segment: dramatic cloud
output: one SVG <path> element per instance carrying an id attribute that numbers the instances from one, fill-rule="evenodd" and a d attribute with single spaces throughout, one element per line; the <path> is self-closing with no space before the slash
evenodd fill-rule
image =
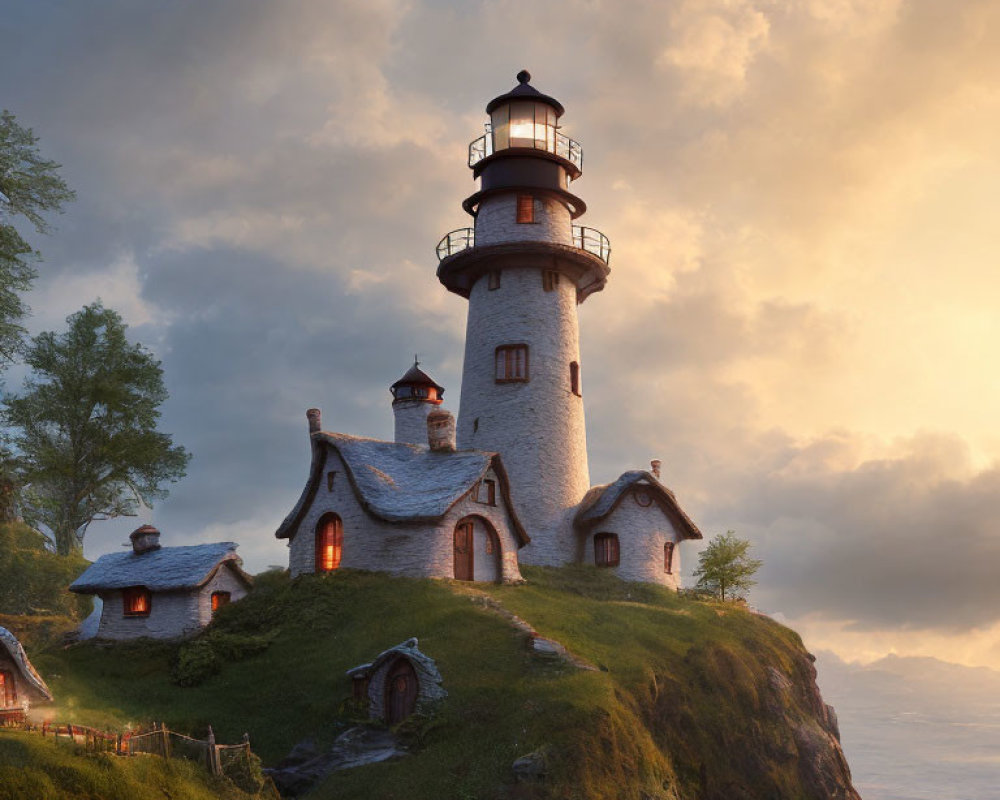
<path id="1" fill-rule="evenodd" d="M 1000 606 L 988 566 L 996 562 L 1000 385 L 992 378 L 1000 332 L 993 210 L 1000 176 L 1000 102 L 994 84 L 1000 65 L 1000 10 L 993 2 L 795 2 L 561 3 L 229 2 L 151 6 L 105 0 L 87 5 L 24 3 L 0 19 L 0 84 L 5 104 L 36 131 L 79 195 L 51 238 L 37 243 L 47 257 L 32 303 L 35 330 L 49 329 L 97 295 L 124 314 L 134 334 L 162 359 L 171 395 L 162 425 L 195 454 L 187 477 L 153 513 L 169 542 L 235 538 L 252 570 L 287 560 L 272 532 L 295 501 L 308 467 L 304 409 L 319 405 L 330 429 L 386 437 L 392 431 L 387 389 L 417 351 L 457 409 L 466 304 L 436 283 L 433 246 L 446 231 L 470 224 L 459 203 L 475 187 L 465 166 L 466 144 L 482 132 L 483 108 L 524 67 L 567 107 L 564 129 L 586 147 L 586 174 L 576 187 L 591 208 L 583 221 L 609 234 L 613 247 L 611 282 L 580 308 L 592 478 L 598 483 L 659 456 L 668 482 L 707 533 L 737 529 L 766 562 L 753 598 L 843 653 L 936 652 L 949 641 L 968 663 L 1000 663 Z M 132 523 L 126 521 L 91 529 L 86 550 L 91 557 L 117 547 Z"/>

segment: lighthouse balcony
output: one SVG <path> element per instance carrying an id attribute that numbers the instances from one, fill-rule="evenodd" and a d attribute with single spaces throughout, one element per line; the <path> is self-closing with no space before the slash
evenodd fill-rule
<path id="1" fill-rule="evenodd" d="M 610 242 L 606 235 L 594 228 L 572 224 L 572 236 L 573 246 L 579 249 L 598 257 L 606 266 L 609 262 L 611 251 Z M 436 249 L 438 260 L 442 261 L 456 254 L 475 246 L 475 228 L 461 228 L 450 232 L 443 237 L 438 244 Z"/>
<path id="2" fill-rule="evenodd" d="M 569 162 L 575 169 L 571 171 L 571 177 L 576 178 L 582 173 L 583 159 L 582 146 L 571 138 L 557 131 L 554 125 L 534 124 L 531 132 L 521 137 L 509 135 L 506 139 L 495 136 L 489 123 L 486 123 L 486 133 L 470 143 L 468 165 L 472 168 L 495 153 L 505 150 L 540 150 L 554 155 Z"/>

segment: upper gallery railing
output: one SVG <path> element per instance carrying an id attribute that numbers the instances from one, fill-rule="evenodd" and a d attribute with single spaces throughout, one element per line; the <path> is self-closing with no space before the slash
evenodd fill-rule
<path id="1" fill-rule="evenodd" d="M 604 234 L 596 229 L 589 227 L 573 225 L 572 230 L 573 246 L 586 251 L 600 258 L 605 263 L 609 262 L 611 251 L 610 242 Z M 436 251 L 439 261 L 464 250 L 475 246 L 475 228 L 462 228 L 451 231 L 442 238 L 436 247 Z"/>

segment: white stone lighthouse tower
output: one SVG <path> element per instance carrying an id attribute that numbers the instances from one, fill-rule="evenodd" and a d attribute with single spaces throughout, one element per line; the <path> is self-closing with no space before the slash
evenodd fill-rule
<path id="1" fill-rule="evenodd" d="M 610 247 L 602 233 L 573 223 L 587 207 L 568 187 L 582 173 L 582 151 L 579 144 L 561 133 L 558 121 L 565 110 L 558 101 L 539 92 L 529 84 L 530 74 L 521 71 L 516 88 L 488 103 L 487 133 L 470 144 L 469 164 L 480 187 L 462 205 L 475 220 L 475 226 L 451 232 L 438 244 L 438 277 L 449 290 L 469 299 L 465 356 L 458 425 L 458 447 L 500 452 L 510 478 L 512 499 L 532 541 L 518 555 L 526 563 L 555 565 L 577 560 L 578 539 L 573 530 L 573 513 L 590 486 L 583 405 L 577 305 L 606 285 Z"/>

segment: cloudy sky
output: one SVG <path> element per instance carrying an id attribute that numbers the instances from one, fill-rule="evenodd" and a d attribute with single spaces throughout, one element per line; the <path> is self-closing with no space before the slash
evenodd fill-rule
<path id="1" fill-rule="evenodd" d="M 436 283 L 434 245 L 446 231 L 470 224 L 459 203 L 473 188 L 465 146 L 482 132 L 485 102 L 512 87 L 519 68 L 566 106 L 565 131 L 585 146 L 585 175 L 575 186 L 590 208 L 583 221 L 606 232 L 614 247 L 610 285 L 580 307 L 592 478 L 596 484 L 661 457 L 665 480 L 707 534 L 737 530 L 766 562 L 752 601 L 793 623 L 812 647 L 866 662 L 895 652 L 1000 668 L 1000 384 L 995 373 L 1000 327 L 995 214 L 1000 183 L 1000 3 L 932 0 L 695 0 L 666 3 L 399 1 L 147 3 L 7 1 L 0 23 L 0 103 L 33 129 L 78 196 L 49 237 L 32 239 L 46 257 L 31 303 L 33 331 L 61 328 L 65 316 L 97 297 L 123 314 L 133 335 L 161 358 L 170 394 L 161 427 L 194 454 L 187 476 L 151 514 L 170 544 L 234 538 L 252 571 L 288 561 L 273 531 L 295 501 L 308 469 L 305 408 L 321 406 L 327 429 L 388 438 L 393 430 L 387 389 L 418 353 L 457 410 L 466 303 Z M 135 521 L 92 527 L 85 551 L 90 558 L 118 548 Z"/>

